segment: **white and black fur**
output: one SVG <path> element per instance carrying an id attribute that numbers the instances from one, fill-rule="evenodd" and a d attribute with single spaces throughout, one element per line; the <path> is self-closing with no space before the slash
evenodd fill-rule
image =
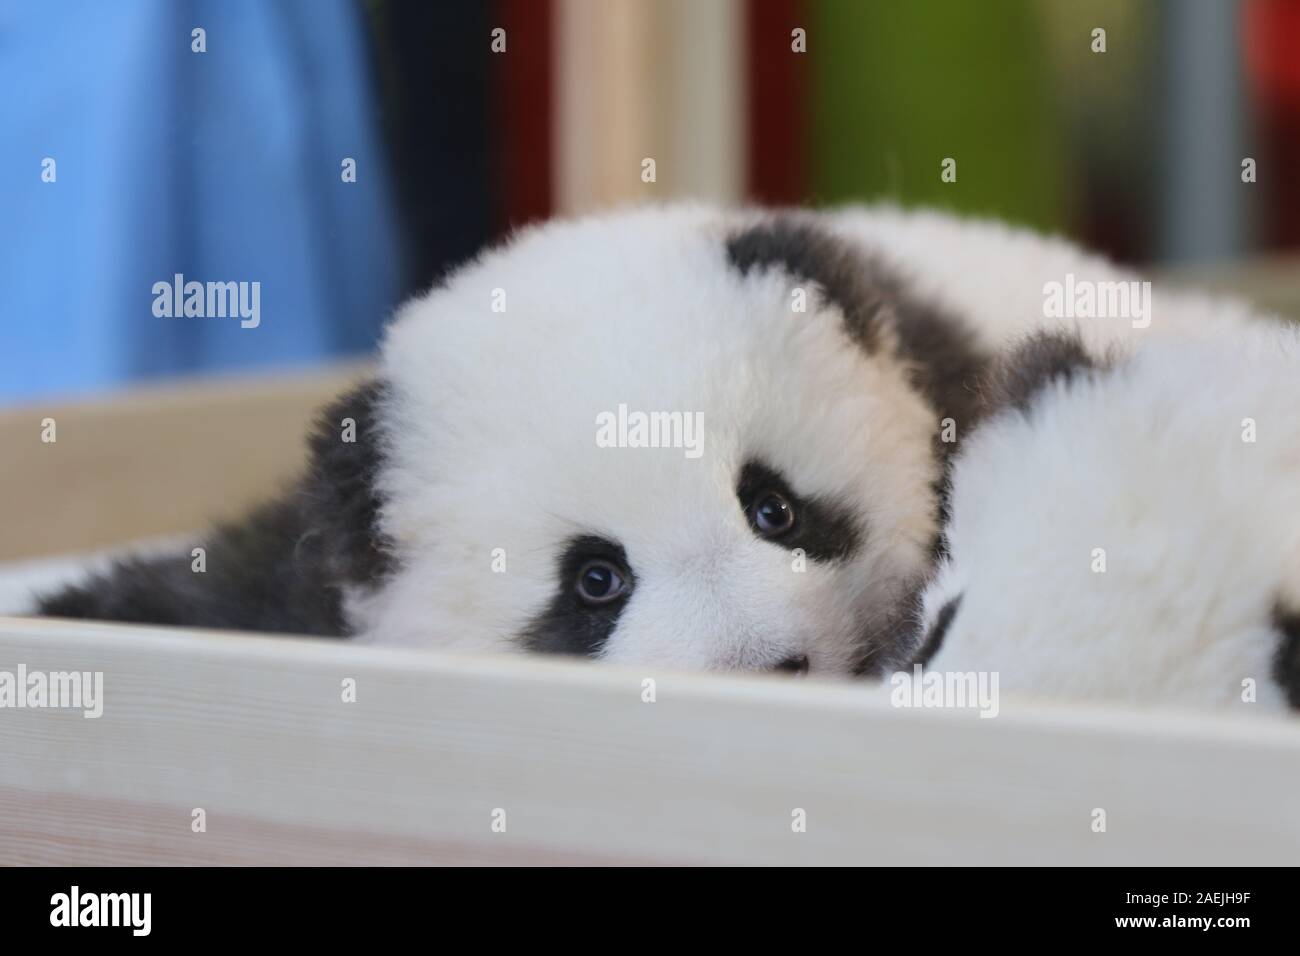
<path id="1" fill-rule="evenodd" d="M 978 427 L 954 462 L 945 560 L 922 598 L 923 641 L 915 660 L 939 672 L 997 671 L 1002 690 L 1031 695 L 1232 708 L 1249 713 L 1300 707 L 1300 339 L 1292 330 L 1265 327 L 1213 339 L 1149 342 L 1133 354 L 1098 359 L 1074 335 L 1039 335 L 1005 361 L 998 382 L 1007 408 Z M 1255 442 L 1249 442 L 1246 419 L 1253 421 Z M 1097 562 L 1097 548 L 1104 549 L 1105 571 Z"/>
<path id="2" fill-rule="evenodd" d="M 336 635 L 403 645 L 574 653 L 618 662 L 695 668 L 873 672 L 896 648 L 897 625 L 934 557 L 946 451 L 939 437 L 947 419 L 962 436 L 987 410 L 978 383 L 1008 336 L 1042 323 L 1042 283 L 1069 271 L 1106 280 L 1128 275 L 1065 244 L 1001 226 L 883 208 L 834 214 L 723 212 L 701 206 L 629 211 L 527 230 L 403 307 L 388 330 L 375 379 L 327 409 L 313 438 L 310 471 L 290 494 L 208 540 L 207 574 L 191 574 L 188 555 L 131 563 L 40 602 L 45 614 Z M 704 413 L 705 454 L 691 461 L 679 449 L 597 448 L 595 417 L 621 404 L 635 410 Z M 591 564 L 620 574 L 627 588 L 619 599 L 597 605 L 578 597 L 574 579 Z M 771 539 L 757 532 L 752 509 L 775 492 L 795 513 L 794 528 Z M 1089 326 L 1097 348 L 1127 336 L 1127 323 Z M 344 418 L 356 421 L 356 442 L 339 441 Z M 807 290 L 807 312 L 791 310 L 796 289 Z"/>

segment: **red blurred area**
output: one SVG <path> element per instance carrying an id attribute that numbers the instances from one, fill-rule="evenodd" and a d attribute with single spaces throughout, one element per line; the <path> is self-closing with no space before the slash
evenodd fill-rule
<path id="1" fill-rule="evenodd" d="M 494 187 L 494 221 L 498 235 L 531 221 L 549 218 L 553 209 L 552 182 L 553 79 L 553 0 L 495 0 L 493 22 L 507 30 L 508 54 L 493 61 L 499 65 L 493 81 L 493 131 L 498 159 Z"/>
<path id="2" fill-rule="evenodd" d="M 792 32 L 796 27 L 809 28 L 807 5 L 801 0 L 750 0 L 746 7 L 745 82 L 747 101 L 747 193 L 752 200 L 769 205 L 797 204 L 809 199 L 809 85 L 807 55 L 791 51 Z"/>
<path id="3" fill-rule="evenodd" d="M 1270 199 L 1264 210 L 1264 234 L 1269 245 L 1300 246 L 1300 0 L 1248 0 L 1242 7 L 1244 52 L 1248 81 L 1258 110 L 1257 123 L 1259 141 L 1258 174 L 1261 183 L 1266 183 Z"/>

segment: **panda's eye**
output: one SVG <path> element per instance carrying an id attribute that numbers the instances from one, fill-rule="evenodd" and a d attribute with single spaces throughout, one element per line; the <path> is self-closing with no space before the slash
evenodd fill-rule
<path id="1" fill-rule="evenodd" d="M 579 597 L 588 604 L 597 605 L 607 604 L 623 596 L 628 589 L 627 574 L 612 561 L 601 559 L 587 561 L 578 572 L 575 583 L 575 588 Z"/>
<path id="2" fill-rule="evenodd" d="M 749 518 L 755 530 L 765 537 L 770 538 L 778 537 L 791 529 L 795 521 L 794 509 L 783 496 L 775 492 L 768 492 L 757 499 L 750 509 Z"/>

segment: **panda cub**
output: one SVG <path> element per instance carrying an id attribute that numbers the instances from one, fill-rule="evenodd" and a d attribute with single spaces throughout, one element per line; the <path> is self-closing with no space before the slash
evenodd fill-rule
<path id="1" fill-rule="evenodd" d="M 1152 342 L 1127 357 L 1098 361 L 1070 334 L 1039 334 L 1006 360 L 996 381 L 1006 408 L 975 430 L 954 462 L 945 558 L 923 595 L 919 664 L 939 672 L 997 671 L 1001 689 L 1035 695 L 1227 707 L 1273 710 L 1300 707 L 1300 339 L 1293 330 L 1267 327 L 1216 340 Z"/>
<path id="2" fill-rule="evenodd" d="M 527 229 L 404 306 L 388 328 L 373 380 L 327 409 L 311 442 L 311 467 L 298 485 L 248 518 L 207 537 L 207 573 L 191 573 L 188 543 L 177 556 L 132 561 L 41 600 L 44 614 L 355 637 L 359 641 L 429 647 L 569 653 L 618 662 L 698 669 L 873 673 L 899 650 L 900 628 L 934 559 L 946 455 L 987 410 L 987 398 L 976 386 L 1008 335 L 1044 322 L 1043 282 L 1072 275 L 1108 281 L 1132 278 L 1069 244 L 991 223 L 879 207 L 831 213 L 732 211 L 680 205 L 627 211 Z M 1092 323 L 1098 347 L 1128 333 L 1125 321 Z M 352 421 L 355 441 L 340 440 Z"/>

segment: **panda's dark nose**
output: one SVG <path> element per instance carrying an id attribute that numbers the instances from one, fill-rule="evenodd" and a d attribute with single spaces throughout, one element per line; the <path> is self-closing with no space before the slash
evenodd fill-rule
<path id="1" fill-rule="evenodd" d="M 800 674 L 806 673 L 809 668 L 809 660 L 807 656 L 794 656 L 786 659 L 777 665 L 774 670 L 781 672 Z"/>

